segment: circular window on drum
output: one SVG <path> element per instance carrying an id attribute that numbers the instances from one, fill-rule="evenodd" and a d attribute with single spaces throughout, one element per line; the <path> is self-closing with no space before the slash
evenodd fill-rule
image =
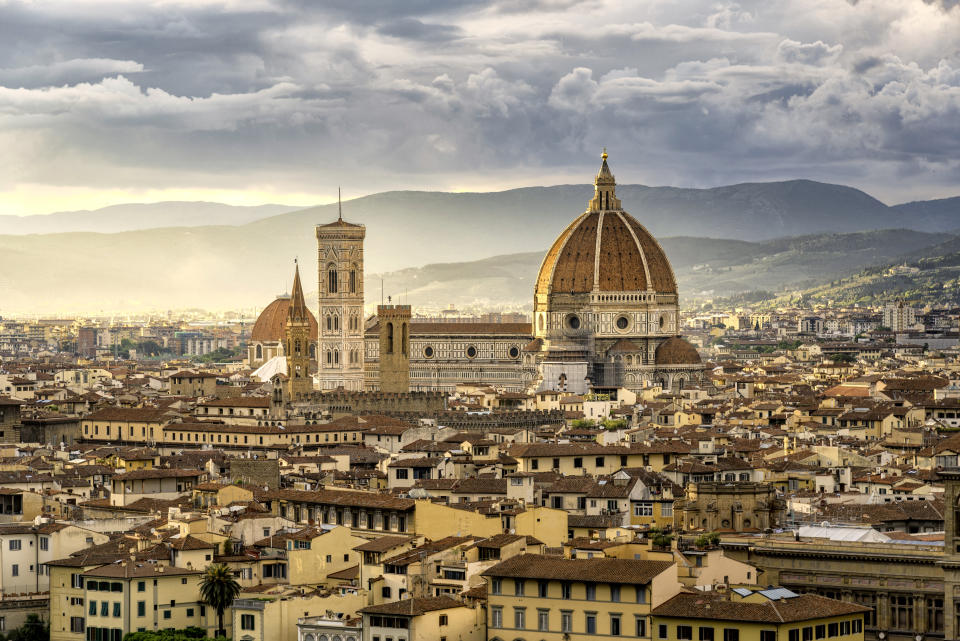
<path id="1" fill-rule="evenodd" d="M 618 330 L 622 331 L 627 330 L 630 325 L 629 317 L 622 315 L 616 318 L 615 324 Z"/>
<path id="2" fill-rule="evenodd" d="M 511 346 L 508 351 L 508 354 L 511 359 L 515 359 L 519 357 L 520 355 L 520 351 L 518 347 L 516 346 Z"/>
<path id="3" fill-rule="evenodd" d="M 579 330 L 581 326 L 581 321 L 578 315 L 572 314 L 567 317 L 566 326 L 571 330 Z"/>
<path id="4" fill-rule="evenodd" d="M 423 354 L 425 358 L 433 358 L 435 354 L 434 348 L 431 346 L 426 346 L 423 350 Z"/>
<path id="5" fill-rule="evenodd" d="M 477 349 L 476 347 L 471 345 L 466 350 L 466 355 L 467 357 L 472 359 L 476 357 L 478 353 Z"/>
<path id="6" fill-rule="evenodd" d="M 662 331 L 666 323 L 666 318 L 664 315 L 660 315 L 658 323 L 659 323 L 659 327 Z"/>

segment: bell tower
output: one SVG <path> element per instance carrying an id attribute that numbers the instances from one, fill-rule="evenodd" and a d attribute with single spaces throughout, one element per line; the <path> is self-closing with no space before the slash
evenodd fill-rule
<path id="1" fill-rule="evenodd" d="M 299 266 L 296 265 L 291 299 L 285 324 L 284 337 L 284 346 L 287 362 L 288 390 L 287 397 L 292 401 L 302 401 L 307 399 L 313 387 L 310 371 L 310 324 L 309 313 L 306 306 L 299 273 Z"/>
<path id="2" fill-rule="evenodd" d="M 315 227 L 318 247 L 319 301 L 318 379 L 322 390 L 331 390 L 342 387 L 350 391 L 362 391 L 364 387 L 364 329 L 363 316 L 364 294 L 363 247 L 366 226 L 343 221 L 338 192 L 338 220 Z"/>

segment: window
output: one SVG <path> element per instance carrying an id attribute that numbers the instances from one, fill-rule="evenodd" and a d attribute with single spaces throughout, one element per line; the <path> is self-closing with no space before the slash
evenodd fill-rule
<path id="1" fill-rule="evenodd" d="M 186 616 L 189 617 L 193 617 L 194 615 L 194 609 L 192 608 L 187 608 L 186 611 Z"/>
<path id="2" fill-rule="evenodd" d="M 621 614 L 610 614 L 610 635 L 615 636 L 619 636 L 622 634 L 621 629 Z"/>
<path id="3" fill-rule="evenodd" d="M 120 617 L 121 615 L 121 604 L 118 602 L 114 602 L 113 605 L 113 616 L 116 617 Z"/>
<path id="4" fill-rule="evenodd" d="M 714 628 L 710 627 L 704 627 L 700 626 L 699 629 L 699 641 L 714 641 Z"/>
<path id="5" fill-rule="evenodd" d="M 572 611 L 561 611 L 561 632 L 566 633 L 572 632 Z"/>
<path id="6" fill-rule="evenodd" d="M 739 641 L 739 629 L 733 628 L 725 628 L 723 632 L 723 641 Z"/>
<path id="7" fill-rule="evenodd" d="M 502 594 L 502 579 L 498 578 L 493 578 L 491 582 L 491 594 L 498 595 Z"/>
<path id="8" fill-rule="evenodd" d="M 636 603 L 641 604 L 646 603 L 646 591 L 645 587 L 637 585 L 636 590 Z"/>
<path id="9" fill-rule="evenodd" d="M 574 468 L 582 468 L 583 466 L 583 461 L 582 457 L 576 457 L 574 458 L 574 462 L 573 464 Z"/>
<path id="10" fill-rule="evenodd" d="M 802 633 L 802 641 L 813 641 L 813 628 L 808 626 L 808 627 L 803 628 Z"/>
<path id="11" fill-rule="evenodd" d="M 19 565 L 17 564 L 12 564 L 11 569 L 11 575 L 15 577 L 19 576 Z"/>
<path id="12" fill-rule="evenodd" d="M 71 617 L 70 622 L 70 631 L 73 633 L 83 633 L 85 629 L 85 619 L 82 617 Z"/>
<path id="13" fill-rule="evenodd" d="M 515 589 L 515 596 L 524 596 L 524 592 L 525 582 L 523 579 L 517 579 L 514 581 Z"/>
<path id="14" fill-rule="evenodd" d="M 490 627 L 495 628 L 502 628 L 502 607 L 496 606 L 491 608 L 491 614 Z"/>
<path id="15" fill-rule="evenodd" d="M 142 617 L 146 616 L 146 605 L 145 601 L 137 601 L 137 616 Z"/>
<path id="16" fill-rule="evenodd" d="M 604 457 L 602 456 L 598 456 L 595 460 L 595 466 L 599 468 L 604 466 Z"/>
<path id="17" fill-rule="evenodd" d="M 610 585 L 610 602 L 620 602 L 621 590 L 620 585 Z"/>
<path id="18" fill-rule="evenodd" d="M 240 618 L 241 628 L 243 630 L 255 630 L 255 620 L 254 615 L 250 614 L 242 614 Z"/>
<path id="19" fill-rule="evenodd" d="M 525 608 L 514 607 L 514 628 L 519 629 L 525 629 Z"/>
<path id="20" fill-rule="evenodd" d="M 668 634 L 668 626 L 665 624 L 658 624 L 658 639 L 667 639 L 669 635 Z"/>
<path id="21" fill-rule="evenodd" d="M 800 641 L 800 629 L 799 628 L 795 629 L 788 630 L 788 641 Z"/>
<path id="22" fill-rule="evenodd" d="M 673 517 L 673 502 L 661 502 L 660 507 L 661 517 Z"/>
<path id="23" fill-rule="evenodd" d="M 677 625 L 677 631 L 676 636 L 678 640 L 692 640 L 692 627 L 688 625 Z"/>
<path id="24" fill-rule="evenodd" d="M 635 616 L 635 636 L 640 637 L 646 637 L 646 618 L 639 616 Z"/>
<path id="25" fill-rule="evenodd" d="M 145 592 L 145 588 L 146 586 L 145 581 L 139 581 L 137 587 L 137 591 L 140 592 Z"/>
<path id="26" fill-rule="evenodd" d="M 17 539 L 11 539 L 9 542 L 9 550 L 13 551 L 17 551 L 21 550 L 21 540 Z"/>
<path id="27" fill-rule="evenodd" d="M 166 619 L 170 619 L 172 614 L 171 610 L 165 610 L 163 613 L 163 618 Z"/>
<path id="28" fill-rule="evenodd" d="M 585 617 L 585 632 L 588 634 L 596 634 L 596 613 L 587 613 Z"/>
<path id="29" fill-rule="evenodd" d="M 760 641 L 776 641 L 776 630 L 760 630 Z"/>
<path id="30" fill-rule="evenodd" d="M 839 627 L 838 623 L 834 622 L 828 624 L 828 637 L 831 638 L 837 637 L 839 634 Z"/>
<path id="31" fill-rule="evenodd" d="M 863 621 L 860 619 L 855 619 L 852 623 L 852 630 L 854 634 L 858 634 L 862 632 L 863 626 Z"/>
<path id="32" fill-rule="evenodd" d="M 39 549 L 42 551 L 49 551 L 49 541 L 48 537 L 40 537 L 39 542 Z"/>
<path id="33" fill-rule="evenodd" d="M 643 516 L 653 516 L 653 503 L 650 501 L 642 501 L 634 504 L 634 516 L 642 517 Z"/>
<path id="34" fill-rule="evenodd" d="M 538 631 L 549 631 L 549 610 L 540 609 L 538 612 Z"/>
<path id="35" fill-rule="evenodd" d="M 88 611 L 90 616 L 95 616 L 97 613 L 97 602 L 93 600 L 92 600 L 90 601 L 89 602 L 89 609 Z"/>
<path id="36" fill-rule="evenodd" d="M 567 600 L 571 600 L 571 593 L 572 591 L 570 582 L 562 582 L 561 585 L 561 595 L 562 599 Z M 960 610 L 957 611 L 960 612 Z"/>
<path id="37" fill-rule="evenodd" d="M 895 630 L 911 631 L 913 628 L 913 597 L 909 595 L 891 595 L 890 600 L 890 614 L 891 628 Z"/>
<path id="38" fill-rule="evenodd" d="M 592 601 L 596 600 L 596 585 L 591 583 L 587 583 L 585 587 L 586 593 L 585 600 Z"/>
<path id="39" fill-rule="evenodd" d="M 942 598 L 938 597 L 926 597 L 927 621 L 926 632 L 941 633 L 944 629 L 944 602 Z M 843 623 L 849 624 L 849 621 Z"/>
<path id="40" fill-rule="evenodd" d="M 109 616 L 110 608 L 110 604 L 106 601 L 102 601 L 100 605 L 100 616 L 105 617 Z"/>
<path id="41" fill-rule="evenodd" d="M 548 581 L 540 580 L 538 583 L 538 598 L 546 598 L 548 594 Z"/>
<path id="42" fill-rule="evenodd" d="M 816 625 L 815 628 L 815 639 L 821 639 L 825 638 L 826 634 L 826 625 Z"/>
<path id="43" fill-rule="evenodd" d="M 400 480 L 404 480 L 408 479 L 408 470 L 405 468 L 395 468 L 396 479 Z"/>

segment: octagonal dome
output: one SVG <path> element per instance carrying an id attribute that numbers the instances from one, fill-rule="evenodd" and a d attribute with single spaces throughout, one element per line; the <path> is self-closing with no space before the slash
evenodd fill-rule
<path id="1" fill-rule="evenodd" d="M 698 351 L 694 346 L 684 339 L 678 336 L 675 336 L 668 339 L 659 345 L 655 352 L 655 362 L 658 366 L 675 365 L 700 365 L 702 361 Z"/>
<path id="2" fill-rule="evenodd" d="M 536 294 L 562 293 L 575 294 L 602 292 L 651 291 L 657 293 L 677 294 L 676 280 L 670 264 L 661 246 L 642 224 L 622 209 L 615 195 L 615 183 L 604 153 L 602 166 L 595 181 L 595 194 L 586 212 L 573 221 L 560 235 L 547 253 L 541 266 L 536 285 Z"/>
<path id="3" fill-rule="evenodd" d="M 264 309 L 257 318 L 251 333 L 251 342 L 275 342 L 283 340 L 286 321 L 291 301 L 290 296 L 280 296 Z M 310 340 L 318 340 L 318 323 L 311 311 L 307 310 L 310 327 Z"/>

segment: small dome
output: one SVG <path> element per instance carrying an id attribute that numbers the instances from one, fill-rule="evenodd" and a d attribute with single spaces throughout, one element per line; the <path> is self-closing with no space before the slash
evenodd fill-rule
<path id="1" fill-rule="evenodd" d="M 695 347 L 682 338 L 676 336 L 668 339 L 658 346 L 655 353 L 655 359 L 656 365 L 698 365 L 702 362 L 699 353 Z"/>
<path id="2" fill-rule="evenodd" d="M 284 337 L 284 330 L 291 301 L 290 297 L 282 295 L 265 308 L 258 317 L 251 334 L 251 342 L 274 342 L 281 341 Z M 318 340 L 318 323 L 311 311 L 307 310 L 310 326 L 310 340 Z"/>

